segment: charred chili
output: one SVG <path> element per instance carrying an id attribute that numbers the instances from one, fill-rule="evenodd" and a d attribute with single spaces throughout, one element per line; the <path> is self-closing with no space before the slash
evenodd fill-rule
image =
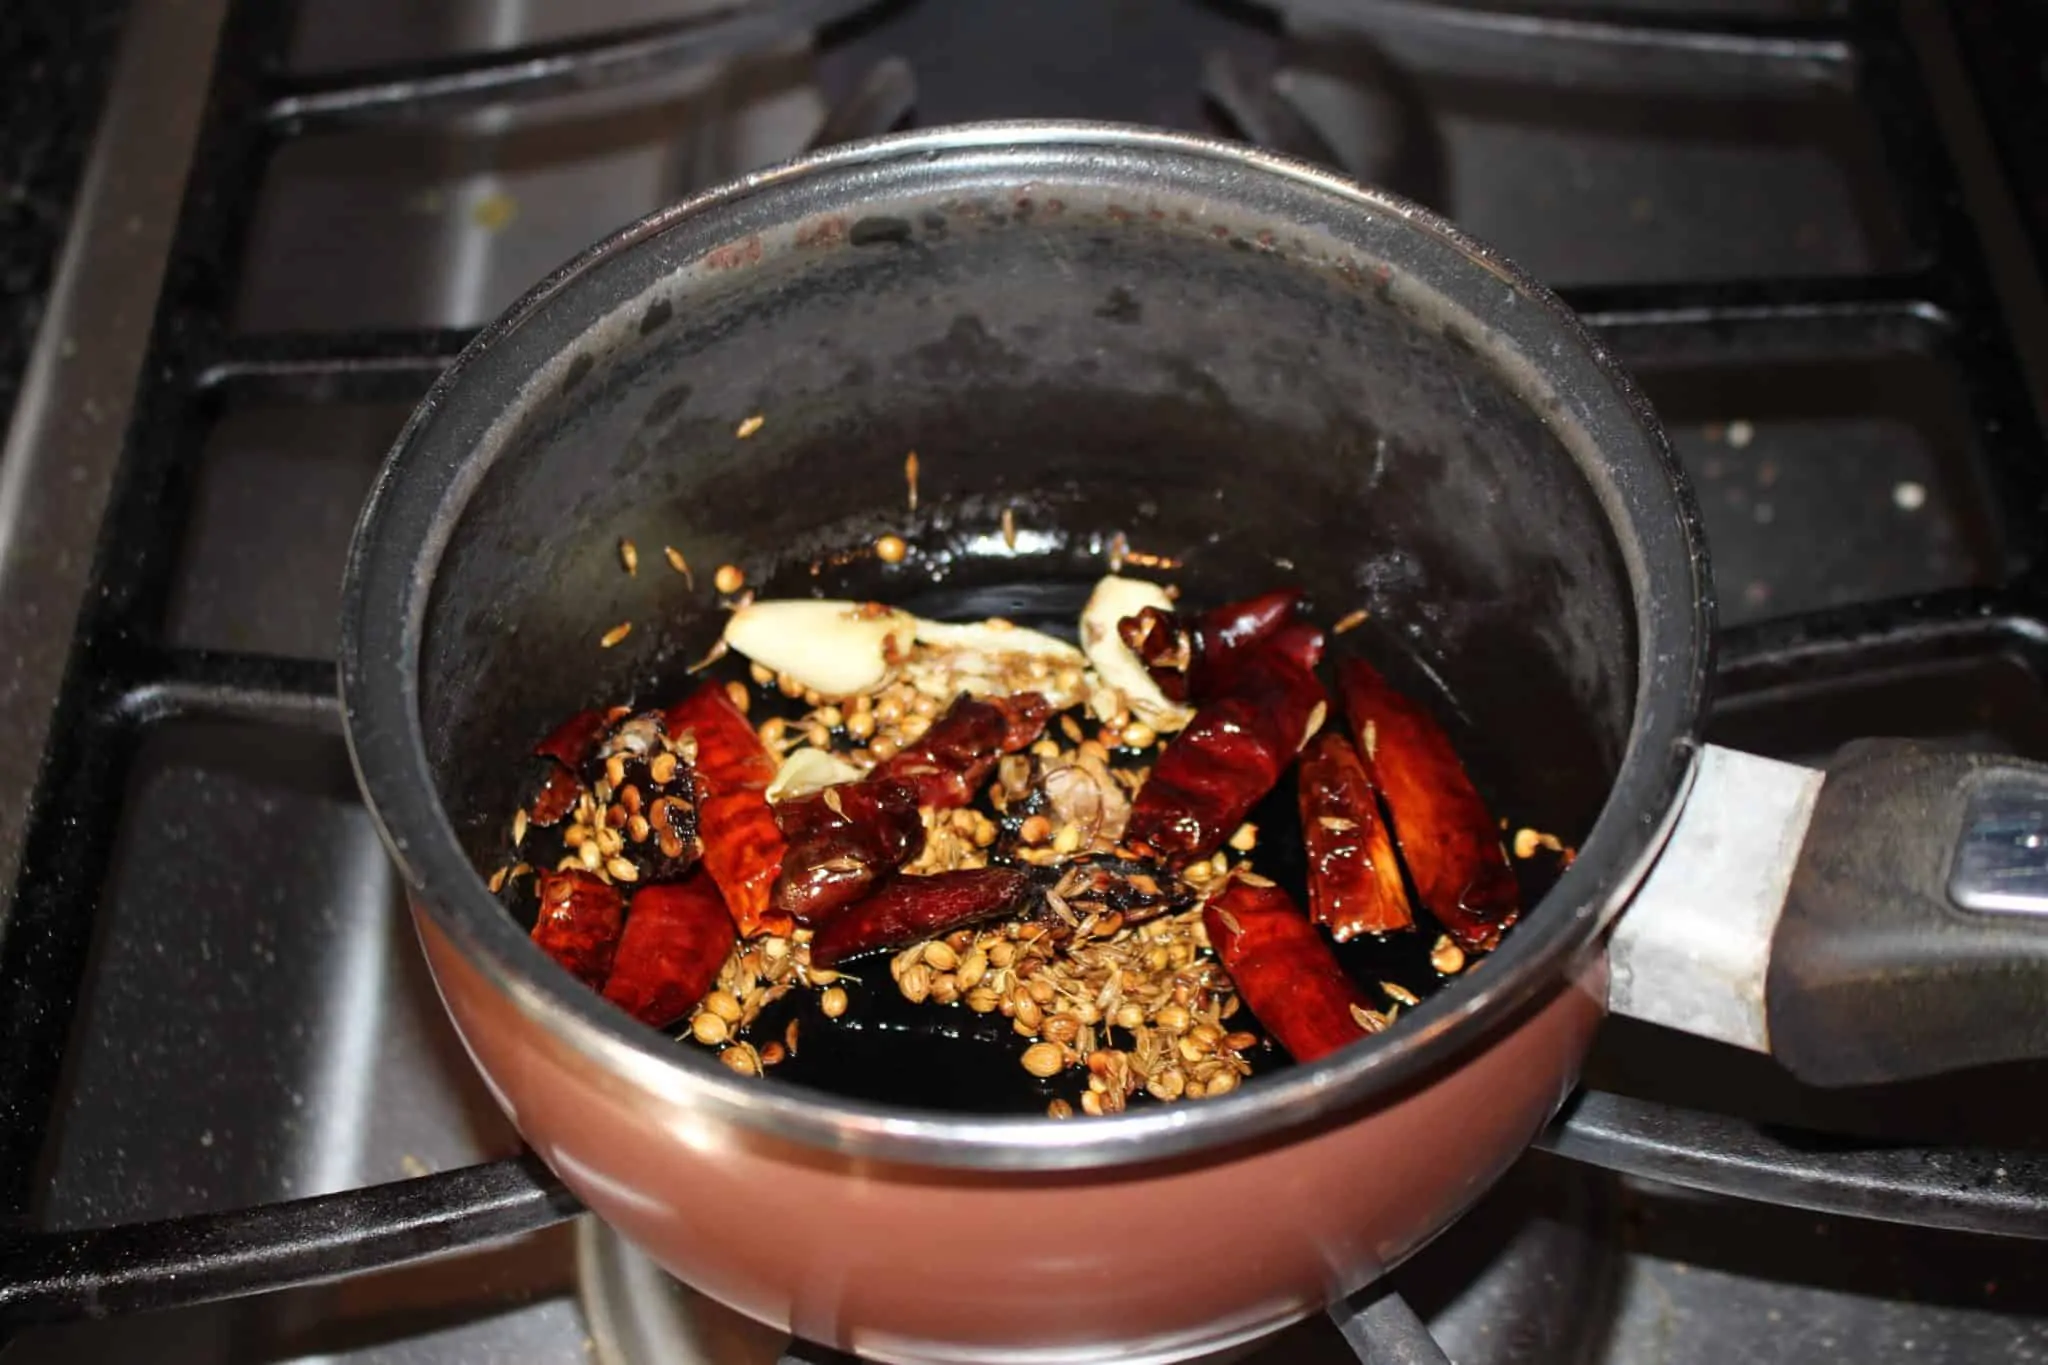
<path id="1" fill-rule="evenodd" d="M 865 894 L 882 875 L 918 855 L 926 840 L 915 786 L 892 778 L 868 779 L 833 786 L 774 806 L 774 817 L 788 845 L 774 889 L 773 909 L 810 925 Z"/>
<path id="2" fill-rule="evenodd" d="M 1328 710 L 1323 687 L 1300 659 L 1319 657 L 1322 637 L 1310 627 L 1297 625 L 1284 628 L 1237 664 L 1228 691 L 1202 705 L 1186 728 L 1162 752 L 1149 778 L 1137 793 L 1125 832 L 1126 842 L 1143 846 L 1177 868 L 1214 853 L 1269 791 L 1305 743 L 1320 728 Z"/>
<path id="3" fill-rule="evenodd" d="M 1298 799 L 1307 863 L 1307 887 L 1311 917 L 1341 943 L 1363 933 L 1382 933 L 1412 927 L 1413 915 L 1394 850 L 1362 761 L 1349 736 L 1326 730 L 1303 752 L 1298 769 Z"/>
<path id="4" fill-rule="evenodd" d="M 1272 1037 L 1298 1062 L 1311 1062 L 1384 1027 L 1386 1017 L 1373 1011 L 1370 1000 L 1344 970 L 1321 935 L 1284 891 L 1263 879 L 1240 875 L 1205 907 L 1204 920 L 1211 943 L 1244 1002 Z"/>
<path id="5" fill-rule="evenodd" d="M 1392 814 L 1393 834 L 1423 904 L 1463 948 L 1490 951 L 1519 913 L 1519 890 L 1496 824 L 1443 730 L 1425 710 L 1393 688 L 1379 672 L 1361 660 L 1345 659 L 1338 672 L 1346 709 L 1370 777 Z"/>
<path id="6" fill-rule="evenodd" d="M 991 919 L 1019 913 L 1039 888 L 1041 879 L 1025 868 L 989 866 L 919 876 L 897 875 L 882 883 L 873 893 L 838 912 L 817 931 L 811 943 L 811 962 L 826 967 L 871 950 L 910 944 Z"/>
<path id="7" fill-rule="evenodd" d="M 1000 756 L 1026 748 L 1041 735 L 1051 714 L 1050 704 L 1040 694 L 1028 692 L 983 700 L 962 694 L 931 726 L 920 739 L 874 767 L 868 781 L 893 780 L 909 783 L 916 791 L 918 804 L 945 809 L 966 806 L 976 797 Z"/>
<path id="8" fill-rule="evenodd" d="M 576 714 L 559 726 L 535 747 L 535 755 L 550 760 L 546 776 L 531 808 L 531 823 L 543 827 L 550 827 L 560 822 L 574 806 L 581 789 L 579 772 L 609 724 L 609 712 L 603 708 L 594 708 Z"/>
<path id="9" fill-rule="evenodd" d="M 1199 704 L 1225 689 L 1238 663 L 1291 620 L 1302 595 L 1298 589 L 1283 589 L 1235 602 L 1192 616 L 1151 606 L 1119 623 L 1118 636 L 1138 657 L 1168 700 Z"/>
<path id="10" fill-rule="evenodd" d="M 771 895 L 786 848 L 765 793 L 776 772 L 777 763 L 719 683 L 706 683 L 665 713 L 668 735 L 681 747 L 687 734 L 693 739 L 697 827 L 703 847 L 702 861 L 717 885 L 742 936 L 789 932 L 790 917 L 771 908 Z"/>
<path id="11" fill-rule="evenodd" d="M 549 957 L 592 988 L 602 988 L 614 966 L 622 931 L 623 900 L 618 889 L 586 871 L 542 872 L 538 878 L 539 912 L 531 938 Z"/>
<path id="12" fill-rule="evenodd" d="M 735 925 L 716 884 L 707 871 L 699 869 L 680 882 L 642 887 L 633 893 L 611 971 L 603 986 L 603 995 L 643 1023 L 663 1029 L 686 1017 L 711 987 L 735 942 Z"/>

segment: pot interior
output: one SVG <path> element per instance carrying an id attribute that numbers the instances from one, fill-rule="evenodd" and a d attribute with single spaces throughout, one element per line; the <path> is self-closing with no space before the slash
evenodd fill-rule
<path id="1" fill-rule="evenodd" d="M 1176 583 L 1195 606 L 1290 583 L 1308 590 L 1318 622 L 1369 612 L 1332 647 L 1365 654 L 1441 716 L 1497 814 L 1578 843 L 1595 821 L 1623 758 L 1636 696 L 1636 597 L 1600 489 L 1564 436 L 1570 418 L 1490 323 L 1430 283 L 1455 250 L 1429 238 L 1414 260 L 1335 242 L 1319 224 L 1223 208 L 1197 191 L 1102 171 L 1062 178 L 1040 173 L 1022 188 L 879 183 L 826 210 L 744 204 L 716 251 L 658 231 L 592 267 L 498 342 L 501 407 L 473 493 L 450 519 L 423 626 L 419 708 L 438 793 L 473 863 L 485 872 L 507 861 L 506 821 L 533 781 L 532 745 L 567 714 L 604 701 L 673 701 L 722 625 L 712 570 L 734 563 L 757 594 L 868 597 L 964 618 L 994 613 L 1065 631 L 1117 542 L 1179 567 L 1125 569 Z M 881 564 L 869 547 L 885 532 L 910 542 L 902 564 Z M 1505 279 L 1486 282 L 1507 309 L 1536 307 Z M 1379 210 L 1390 243 L 1428 237 Z M 664 545 L 687 556 L 695 586 L 665 563 Z M 917 452 L 917 505 L 910 507 L 905 456 Z M 637 544 L 638 574 L 623 572 L 620 540 Z M 598 639 L 623 621 L 634 630 L 611 650 Z"/>

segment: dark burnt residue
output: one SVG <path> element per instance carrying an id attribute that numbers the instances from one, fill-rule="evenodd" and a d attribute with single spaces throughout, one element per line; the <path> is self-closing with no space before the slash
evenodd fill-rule
<path id="1" fill-rule="evenodd" d="M 649 406 L 642 426 L 650 429 L 665 426 L 681 409 L 691 396 L 692 388 L 686 383 L 678 383 L 664 390 L 656 396 Z"/>
<path id="2" fill-rule="evenodd" d="M 868 216 L 855 221 L 848 231 L 847 239 L 855 248 L 879 245 L 908 245 L 913 237 L 912 225 L 907 219 L 893 216 Z"/>
<path id="3" fill-rule="evenodd" d="M 587 377 L 594 367 L 595 359 L 590 353 L 584 352 L 576 355 L 568 365 L 561 387 L 564 393 L 571 391 Z"/>
<path id="4" fill-rule="evenodd" d="M 1135 325 L 1141 322 L 1143 314 L 1142 306 L 1126 287 L 1116 286 L 1110 292 L 1102 305 L 1095 310 L 1096 316 L 1108 321 L 1124 325 Z"/>
<path id="5" fill-rule="evenodd" d="M 922 372 L 932 375 L 982 376 L 1023 374 L 1029 370 L 1026 357 L 997 337 L 978 315 L 962 314 L 956 317 L 941 340 L 918 348 L 914 355 Z"/>

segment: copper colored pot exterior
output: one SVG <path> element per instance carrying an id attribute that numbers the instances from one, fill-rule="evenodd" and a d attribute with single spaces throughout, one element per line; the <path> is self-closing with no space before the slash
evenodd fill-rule
<path id="1" fill-rule="evenodd" d="M 545 280 L 452 362 L 414 414 L 366 503 L 344 582 L 340 669 L 347 740 L 372 813 L 405 878 L 438 986 L 473 1057 L 522 1134 L 593 1209 L 689 1284 L 747 1314 L 876 1359 L 915 1362 L 1165 1361 L 1255 1337 L 1360 1286 L 1434 1235 L 1510 1163 L 1566 1094 L 1602 1011 L 1600 937 L 1652 865 L 1692 784 L 1710 656 L 1711 595 L 1698 514 L 1648 404 L 1556 298 L 1425 210 L 1278 157 L 1153 129 L 1002 123 L 933 130 L 832 150 L 707 192 L 623 230 Z M 1368 576 L 1394 607 L 1379 626 L 1446 640 L 1439 690 L 1467 699 L 1477 734 L 1502 734 L 1580 839 L 1577 857 L 1486 960 L 1379 1036 L 1216 1099 L 1073 1123 L 914 1110 L 742 1079 L 633 1023 L 547 961 L 476 872 L 498 857 L 514 764 L 544 727 L 597 696 L 641 695 L 701 650 L 710 604 L 616 568 L 617 536 L 642 524 L 744 558 L 752 584 L 797 567 L 818 535 L 836 546 L 903 529 L 896 451 L 933 444 L 990 457 L 950 462 L 919 515 L 950 537 L 1026 489 L 1055 489 L 1046 574 L 1093 578 L 1095 536 L 1134 518 L 1204 551 L 1216 584 L 1264 581 L 1266 547 L 1315 535 L 1285 568 L 1345 603 Z M 1242 535 L 1225 536 L 1204 498 L 1141 501 L 1159 471 L 1225 499 Z M 651 624 L 601 659 L 591 645 L 600 600 Z M 777 406 L 765 439 L 736 454 L 723 434 L 767 394 Z M 1021 571 L 992 549 L 988 575 L 961 577 L 968 592 Z M 1326 379 L 1297 403 L 1281 373 Z M 1134 278 L 1157 297 L 1127 308 Z"/>
<path id="2" fill-rule="evenodd" d="M 1351 1120 L 1292 1137 L 1151 1166 L 1070 1173 L 987 1172 L 884 1163 L 806 1149 L 678 1108 L 587 1058 L 503 993 L 416 907 L 415 917 L 439 988 L 474 1060 L 527 1140 L 589 1206 L 686 1283 L 759 1320 L 881 1360 L 911 1362 L 1167 1360 L 1229 1346 L 1313 1312 L 1404 1258 L 1472 1201 L 1512 1161 L 1567 1094 L 1602 1012 L 1603 962 L 1457 1066 Z"/>

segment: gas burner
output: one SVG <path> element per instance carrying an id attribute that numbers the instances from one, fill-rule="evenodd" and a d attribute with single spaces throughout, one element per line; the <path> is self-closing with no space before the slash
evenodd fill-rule
<path id="1" fill-rule="evenodd" d="M 1608 1331 L 1622 1269 L 1616 1241 L 1616 1206 L 1607 1187 L 1578 1168 L 1539 1156 L 1525 1161 L 1472 1211 L 1393 1276 L 1399 1294 L 1368 1295 L 1350 1305 L 1342 1325 L 1333 1316 L 1310 1318 L 1259 1342 L 1193 1358 L 1185 1365 L 1343 1365 L 1387 1361 L 1419 1365 L 1446 1358 L 1464 1365 L 1539 1365 L 1587 1358 Z M 598 1365 L 851 1365 L 850 1358 L 766 1327 L 676 1281 L 607 1225 L 585 1216 L 575 1229 L 578 1293 Z"/>

